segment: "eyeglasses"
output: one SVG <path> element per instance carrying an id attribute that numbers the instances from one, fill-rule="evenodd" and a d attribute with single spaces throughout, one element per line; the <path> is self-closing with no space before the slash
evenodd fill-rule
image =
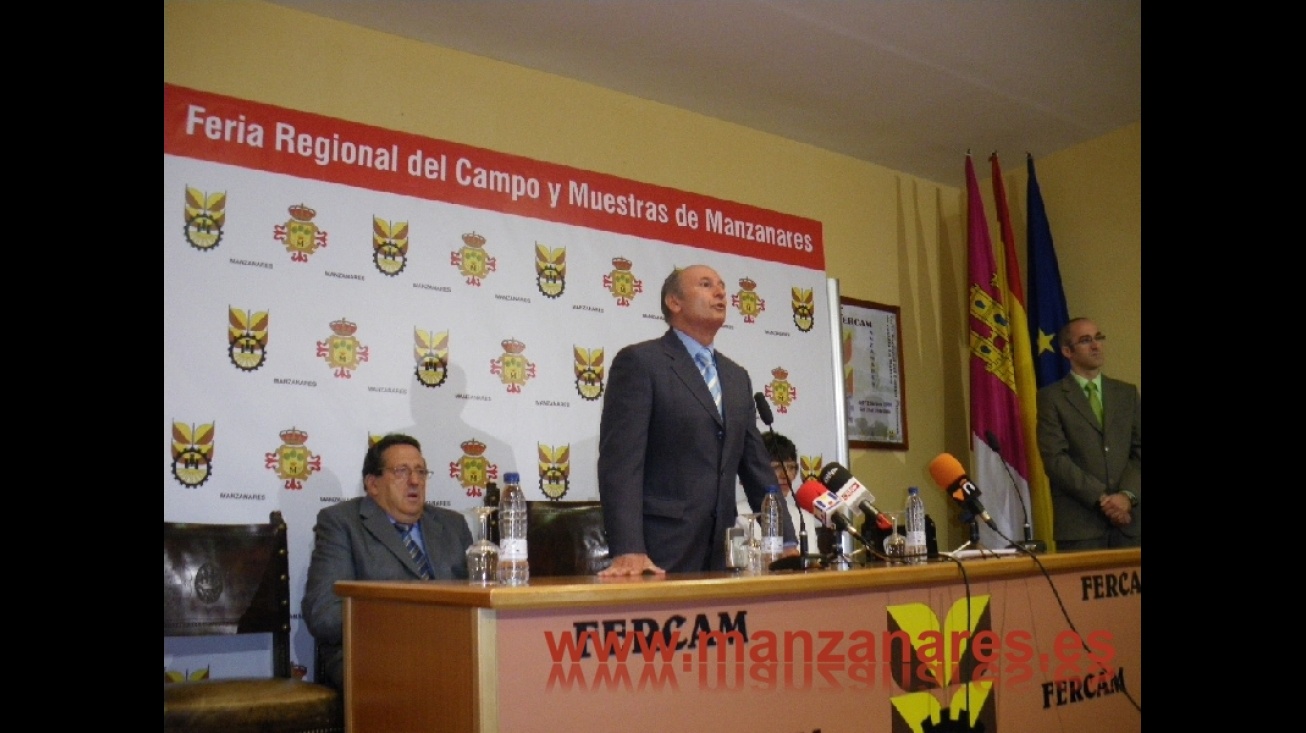
<path id="1" fill-rule="evenodd" d="M 405 481 L 409 479 L 411 475 L 415 475 L 419 480 L 424 481 L 428 479 L 432 472 L 424 468 L 418 468 L 414 469 L 407 466 L 385 468 L 384 471 L 389 473 L 399 479 Z"/>
<path id="2" fill-rule="evenodd" d="M 1072 346 L 1076 347 L 1081 346 L 1086 346 L 1091 345 L 1094 341 L 1098 342 L 1102 342 L 1106 340 L 1106 336 L 1102 333 L 1098 333 L 1092 337 L 1087 335 L 1080 338 L 1073 342 Z"/>

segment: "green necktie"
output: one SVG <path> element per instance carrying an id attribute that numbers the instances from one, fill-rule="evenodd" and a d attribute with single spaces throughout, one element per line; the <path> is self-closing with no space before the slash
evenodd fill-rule
<path id="1" fill-rule="evenodd" d="M 1104 408 L 1098 390 L 1098 385 L 1094 382 L 1089 381 L 1085 385 L 1090 406 L 1097 419 L 1099 425 L 1103 425 Z"/>

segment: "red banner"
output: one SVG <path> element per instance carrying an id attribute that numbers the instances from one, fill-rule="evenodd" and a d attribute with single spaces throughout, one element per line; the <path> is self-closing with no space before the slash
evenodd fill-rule
<path id="1" fill-rule="evenodd" d="M 164 153 L 467 206 L 821 270 L 825 267 L 821 222 L 779 212 L 494 151 L 190 89 L 164 83 Z"/>

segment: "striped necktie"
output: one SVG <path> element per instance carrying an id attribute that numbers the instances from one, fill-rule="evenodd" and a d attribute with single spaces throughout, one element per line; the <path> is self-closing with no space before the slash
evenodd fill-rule
<path id="1" fill-rule="evenodd" d="M 1098 385 L 1094 382 L 1090 381 L 1085 383 L 1085 388 L 1090 406 L 1097 419 L 1099 426 L 1103 425 L 1104 413 L 1104 409 L 1098 389 Z"/>
<path id="2" fill-rule="evenodd" d="M 700 351 L 694 358 L 699 367 L 701 373 L 711 393 L 719 414 L 723 415 L 722 408 L 722 398 L 721 391 L 715 367 L 713 361 L 708 353 Z"/>
<path id="3" fill-rule="evenodd" d="M 432 574 L 425 554 L 412 536 L 413 524 L 395 522 L 394 526 L 401 536 L 403 544 L 418 567 L 420 577 L 424 580 L 431 580 Z"/>

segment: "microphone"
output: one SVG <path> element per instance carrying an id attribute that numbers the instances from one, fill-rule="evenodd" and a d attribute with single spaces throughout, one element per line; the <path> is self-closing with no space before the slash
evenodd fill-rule
<path id="1" fill-rule="evenodd" d="M 801 508 L 811 513 L 826 527 L 846 532 L 869 546 L 866 540 L 855 530 L 853 519 L 847 507 L 837 494 L 828 490 L 816 479 L 808 479 L 795 494 L 796 501 Z"/>
<path id="2" fill-rule="evenodd" d="M 882 514 L 874 504 L 875 498 L 846 468 L 835 461 L 826 465 L 819 473 L 820 483 L 828 490 L 835 493 L 846 506 L 857 507 L 863 512 L 869 521 L 873 521 L 882 530 L 890 530 L 891 526 L 888 518 Z"/>
<path id="3" fill-rule="evenodd" d="M 936 484 L 953 498 L 953 500 L 965 506 L 970 513 L 982 519 L 996 532 L 1001 533 L 993 519 L 979 500 L 980 491 L 965 473 L 964 469 L 958 460 L 948 453 L 940 453 L 929 465 L 929 471 Z"/>
<path id="4" fill-rule="evenodd" d="M 769 403 L 762 392 L 756 392 L 753 397 L 760 418 L 767 427 L 769 433 L 774 434 L 773 424 L 774 418 L 773 412 Z M 799 540 L 801 557 L 805 558 L 808 554 L 808 536 L 803 512 L 797 512 L 799 520 Z M 780 464 L 784 473 L 785 486 L 792 486 L 792 478 L 788 474 L 782 460 Z M 794 501 L 798 502 L 795 496 Z"/>
<path id="5" fill-rule="evenodd" d="M 1002 456 L 999 439 L 991 429 L 985 432 L 986 443 L 1002 461 L 1004 468 L 1008 474 L 1014 490 L 1021 505 L 1024 518 L 1024 541 L 1022 545 L 1029 553 L 1046 551 L 1046 544 L 1034 540 L 1030 518 L 1019 485 L 1011 471 L 1010 467 Z"/>
<path id="6" fill-rule="evenodd" d="M 763 423 L 770 428 L 774 420 L 773 412 L 767 400 L 762 392 L 756 392 L 753 397 L 760 417 Z"/>

